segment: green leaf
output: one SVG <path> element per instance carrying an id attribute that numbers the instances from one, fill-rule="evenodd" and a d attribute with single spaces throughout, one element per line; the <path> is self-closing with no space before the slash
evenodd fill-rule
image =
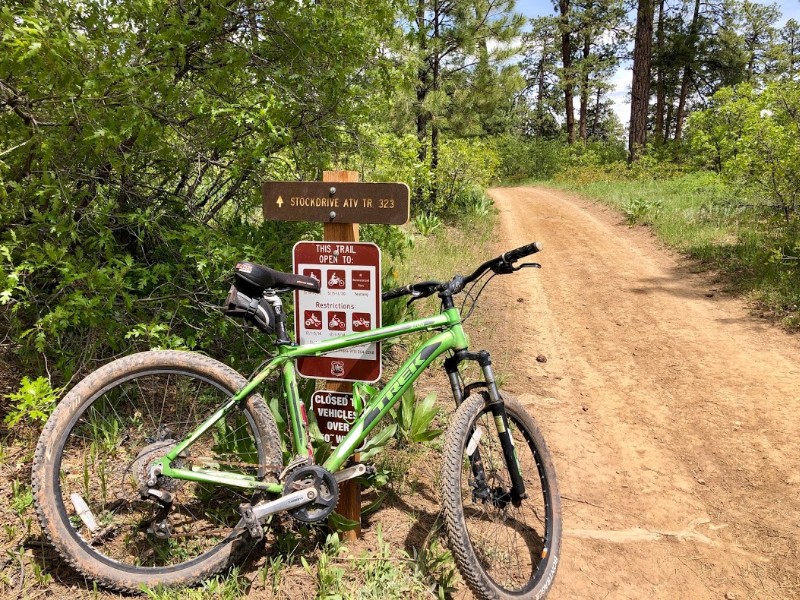
<path id="1" fill-rule="evenodd" d="M 389 495 L 388 493 L 381 493 L 376 500 L 370 503 L 366 506 L 362 508 L 361 513 L 362 517 L 373 513 L 377 511 Z"/>
<path id="2" fill-rule="evenodd" d="M 393 423 L 383 429 L 378 433 L 367 441 L 362 447 L 360 453 L 361 461 L 366 462 L 385 449 L 385 448 L 394 436 L 397 430 L 397 424 Z"/>
<path id="3" fill-rule="evenodd" d="M 411 436 L 413 441 L 421 441 L 421 438 L 439 412 L 439 408 L 435 406 L 436 395 L 432 393 L 427 396 L 424 400 L 415 407 L 411 429 Z"/>
<path id="4" fill-rule="evenodd" d="M 334 512 L 328 518 L 328 523 L 331 528 L 337 531 L 348 531 L 356 529 L 360 525 L 359 521 L 352 520 Z"/>

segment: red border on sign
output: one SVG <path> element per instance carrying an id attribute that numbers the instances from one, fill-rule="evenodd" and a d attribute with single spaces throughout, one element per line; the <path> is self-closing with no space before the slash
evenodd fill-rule
<path id="1" fill-rule="evenodd" d="M 379 327 L 382 321 L 381 306 L 381 250 L 376 244 L 365 242 L 317 241 L 300 241 L 293 246 L 293 271 L 298 272 L 298 264 L 318 266 L 325 271 L 332 263 L 321 261 L 320 256 L 331 256 L 333 252 L 318 252 L 317 246 L 326 246 L 334 248 L 338 245 L 354 246 L 356 251 L 353 257 L 356 262 L 348 263 L 346 267 L 375 267 L 375 278 L 370 293 L 374 294 L 375 310 L 375 319 L 372 329 Z M 297 360 L 298 372 L 302 377 L 344 381 L 358 381 L 373 382 L 378 380 L 382 374 L 381 346 L 379 341 L 376 345 L 376 359 L 362 359 L 325 355 L 317 357 L 302 357 Z M 295 336 L 300 344 L 301 336 L 300 294 L 315 295 L 310 292 L 297 290 L 295 294 Z"/>

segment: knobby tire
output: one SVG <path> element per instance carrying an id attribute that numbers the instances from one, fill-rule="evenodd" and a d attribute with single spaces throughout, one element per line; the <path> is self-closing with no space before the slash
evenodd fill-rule
<path id="1" fill-rule="evenodd" d="M 455 560 L 464 579 L 477 597 L 485 600 L 530 598 L 538 600 L 546 596 L 553 582 L 559 559 L 562 526 L 559 493 L 552 461 L 541 434 L 533 419 L 517 400 L 503 393 L 505 406 L 527 494 L 518 508 L 510 499 L 510 478 L 490 408 L 488 393 L 475 393 L 462 402 L 452 418 L 445 440 L 442 468 L 443 506 L 446 528 Z M 480 456 L 487 485 L 478 485 L 469 453 L 473 448 L 472 457 Z"/>
<path id="2" fill-rule="evenodd" d="M 201 354 L 175 351 L 149 351 L 117 359 L 87 376 L 63 398 L 42 432 L 34 456 L 32 475 L 35 505 L 42 530 L 62 558 L 78 572 L 108 588 L 128 592 L 140 592 L 144 586 L 189 586 L 220 572 L 252 549 L 253 540 L 239 522 L 238 503 L 252 500 L 252 493 L 219 486 L 163 478 L 158 485 L 175 496 L 168 518 L 170 539 L 157 539 L 151 526 L 159 505 L 137 495 L 148 466 L 186 436 L 247 382 L 244 377 L 221 363 Z M 209 467 L 257 476 L 268 475 L 264 465 L 281 463 L 281 443 L 276 424 L 262 396 L 253 394 L 187 449 L 178 460 L 184 468 Z M 94 531 L 80 516 L 80 500 L 88 505 L 96 524 Z"/>

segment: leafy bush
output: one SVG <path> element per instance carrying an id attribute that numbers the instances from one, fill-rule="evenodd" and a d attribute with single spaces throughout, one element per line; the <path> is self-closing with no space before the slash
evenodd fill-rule
<path id="1" fill-rule="evenodd" d="M 491 143 L 481 140 L 454 139 L 441 143 L 439 164 L 434 181 L 431 175 L 431 185 L 427 196 L 421 204 L 415 207 L 415 213 L 423 212 L 436 215 L 441 218 L 450 221 L 458 220 L 471 211 L 475 204 L 481 202 L 484 196 L 483 189 L 496 180 L 497 168 L 499 158 Z"/>
<path id="2" fill-rule="evenodd" d="M 722 89 L 715 94 L 709 107 L 692 115 L 687 130 L 692 158 L 697 165 L 717 170 L 728 184 L 733 200 L 727 204 L 737 212 L 737 220 L 746 220 L 747 226 L 739 231 L 737 242 L 729 259 L 742 266 L 738 277 L 757 288 L 760 302 L 793 326 L 800 320 L 797 316 L 800 303 L 800 176 L 800 124 L 797 119 L 800 109 L 800 82 L 782 81 L 768 84 L 763 90 L 744 84 Z"/>
<path id="3" fill-rule="evenodd" d="M 7 425 L 12 428 L 17 426 L 20 421 L 30 424 L 41 425 L 46 421 L 56 406 L 56 402 L 61 390 L 53 388 L 48 380 L 42 376 L 32 380 L 26 376 L 22 378 L 19 391 L 5 395 L 11 404 L 10 408 L 4 420 Z"/>
<path id="4" fill-rule="evenodd" d="M 623 211 L 626 216 L 629 227 L 638 224 L 649 224 L 653 214 L 659 210 L 662 205 L 660 200 L 651 200 L 640 197 L 632 200 L 624 207 Z"/>
<path id="5" fill-rule="evenodd" d="M 716 169 L 729 181 L 737 185 L 751 199 L 779 211 L 787 222 L 800 206 L 800 148 L 797 143 L 800 131 L 797 115 L 800 110 L 800 82 L 782 81 L 769 84 L 762 92 L 747 84 L 722 89 L 715 94 L 708 109 L 693 114 L 688 124 L 688 133 L 693 159 L 702 166 Z"/>
<path id="6" fill-rule="evenodd" d="M 510 183 L 531 179 L 539 180 L 549 179 L 563 168 L 568 151 L 567 146 L 562 140 L 527 139 L 516 136 L 507 135 L 494 138 L 493 143 L 499 158 L 498 171 L 498 178 L 502 181 Z"/>
<path id="7" fill-rule="evenodd" d="M 387 225 L 366 224 L 359 227 L 361 241 L 374 243 L 380 247 L 383 255 L 395 260 L 403 260 L 408 250 L 413 247 L 414 241 L 413 236 L 407 233 L 405 229 L 397 226 Z"/>
<path id="8" fill-rule="evenodd" d="M 361 87 L 375 73 L 378 38 L 392 25 L 394 12 L 386 1 L 359 6 L 337 1 L 326 3 L 208 1 L 200 11 L 190 4 L 53 0 L 46 3 L 13 3 L 0 12 L 0 261 L 0 302 L 4 324 L 28 363 L 48 361 L 58 382 L 111 356 L 152 345 L 198 349 L 215 354 L 242 355 L 241 334 L 216 309 L 225 295 L 227 275 L 237 260 L 250 259 L 286 269 L 292 244 L 320 229 L 306 224 L 260 223 L 258 184 L 264 179 L 314 178 L 351 140 L 341 132 L 371 110 Z M 379 231 L 390 243 L 389 254 L 400 253 L 403 236 Z"/>

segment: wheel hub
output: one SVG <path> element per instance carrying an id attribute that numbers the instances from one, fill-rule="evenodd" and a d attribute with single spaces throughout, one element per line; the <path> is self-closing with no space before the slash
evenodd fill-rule
<path id="1" fill-rule="evenodd" d="M 150 470 L 153 465 L 167 454 L 178 443 L 173 438 L 154 442 L 141 449 L 131 466 L 131 470 L 137 485 L 140 489 L 149 487 L 147 483 L 150 477 Z M 161 476 L 158 476 L 158 488 L 172 492 L 176 490 L 180 482 L 176 480 Z M 172 465 L 179 467 L 180 465 L 178 461 L 174 461 Z"/>
<path id="2" fill-rule="evenodd" d="M 289 511 L 290 516 L 303 523 L 315 523 L 327 518 L 334 510 L 338 502 L 339 491 L 337 482 L 333 475 L 322 467 L 314 465 L 297 468 L 289 474 L 284 485 L 284 495 L 312 487 L 317 493 L 317 497 L 313 502 Z"/>

